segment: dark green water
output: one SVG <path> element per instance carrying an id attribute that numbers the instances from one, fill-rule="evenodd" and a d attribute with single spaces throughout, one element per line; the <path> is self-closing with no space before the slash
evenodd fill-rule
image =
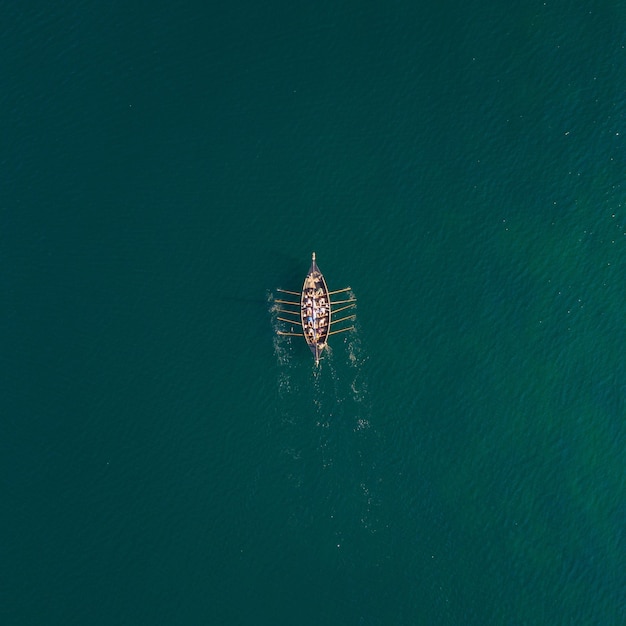
<path id="1" fill-rule="evenodd" d="M 626 218 L 626 4 L 622 2 L 530 2 L 520 9 L 486 1 L 415 7 L 415 3 L 181 3 L 2 4 L 0 87 L 1 416 L 0 615 L 3 624 L 448 625 L 622 624 L 626 622 L 625 320 Z M 277 287 L 299 289 L 314 250 L 331 289 L 350 285 L 359 302 L 357 330 L 331 339 L 331 352 L 317 370 L 304 341 L 277 338 L 271 297 Z"/>

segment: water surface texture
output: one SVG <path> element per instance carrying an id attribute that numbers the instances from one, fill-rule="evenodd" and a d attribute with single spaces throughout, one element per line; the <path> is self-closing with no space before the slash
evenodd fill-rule
<path id="1" fill-rule="evenodd" d="M 116 3 L 5 4 L 0 35 L 0 123 L 1 463 L 1 622 L 8 625 L 190 624 L 347 626 L 625 624 L 626 620 L 625 322 L 626 218 L 626 4 L 622 2 L 525 2 L 364 3 L 323 1 L 315 3 Z M 276 336 L 275 288 L 300 289 L 314 251 L 331 290 L 350 286 L 358 301 L 356 330 L 334 337 L 318 369 L 304 340 Z"/>

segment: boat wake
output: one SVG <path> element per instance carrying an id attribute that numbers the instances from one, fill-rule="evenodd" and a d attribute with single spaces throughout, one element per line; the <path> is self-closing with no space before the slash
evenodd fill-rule
<path id="1" fill-rule="evenodd" d="M 366 363 L 368 359 L 357 324 L 354 329 L 337 338 L 332 347 L 328 344 L 318 367 L 311 360 L 305 342 L 296 338 L 275 335 L 273 343 L 276 371 L 276 434 L 281 456 L 288 469 L 286 473 L 290 487 L 297 490 L 293 497 L 306 499 L 304 491 L 311 488 L 311 473 L 318 476 L 312 481 L 317 485 L 326 485 L 330 516 L 337 515 L 344 508 L 354 515 L 358 512 L 358 519 L 352 521 L 369 533 L 376 533 L 379 528 L 380 499 L 376 496 L 382 481 L 378 478 L 377 461 L 380 437 L 372 423 L 372 401 L 368 388 Z M 273 297 L 268 296 L 268 305 L 274 331 L 279 327 Z M 343 526 L 341 533 L 348 530 Z"/>
<path id="2" fill-rule="evenodd" d="M 377 495 L 382 482 L 377 466 L 381 445 L 380 437 L 372 423 L 372 400 L 368 391 L 366 363 L 367 359 L 357 328 L 344 337 L 344 346 L 336 345 L 334 351 L 329 351 L 319 371 L 312 371 L 314 396 L 315 418 L 318 441 L 317 448 L 323 470 L 334 476 L 334 486 L 339 492 L 336 506 L 338 510 L 344 504 L 354 513 L 358 511 L 358 525 L 369 533 L 376 533 L 380 528 L 380 499 Z"/>
<path id="3" fill-rule="evenodd" d="M 364 366 L 368 360 L 362 345 L 358 324 L 336 341 L 344 346 L 338 349 L 336 354 L 331 345 L 327 345 L 319 365 L 311 367 L 305 356 L 305 351 L 297 350 L 298 337 L 285 336 L 277 333 L 283 328 L 278 319 L 280 305 L 276 303 L 274 294 L 267 292 L 268 309 L 273 333 L 273 348 L 277 370 L 277 388 L 281 399 L 300 390 L 300 385 L 293 382 L 295 375 L 304 371 L 310 371 L 313 388 L 312 404 L 327 417 L 337 414 L 338 407 L 345 407 L 347 402 L 351 403 L 356 413 L 352 426 L 355 432 L 365 430 L 370 427 L 370 413 L 368 387 L 364 370 Z M 325 411 L 323 402 L 324 398 L 329 398 L 329 408 Z M 355 294 L 350 290 L 346 297 L 356 299 Z M 319 419 L 320 424 L 326 423 L 326 419 Z"/>
<path id="4" fill-rule="evenodd" d="M 281 327 L 280 323 L 277 318 L 278 316 L 279 305 L 275 302 L 274 294 L 268 291 L 266 299 L 268 304 L 268 313 L 270 317 L 273 334 L 273 350 L 277 368 L 277 386 L 279 397 L 283 398 L 292 392 L 291 371 L 291 366 L 293 358 L 292 353 L 292 338 L 279 335 L 278 331 Z"/>

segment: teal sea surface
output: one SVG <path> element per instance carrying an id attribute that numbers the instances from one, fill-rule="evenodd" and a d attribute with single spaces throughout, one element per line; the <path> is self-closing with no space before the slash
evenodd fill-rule
<path id="1" fill-rule="evenodd" d="M 379 626 L 424 625 L 622 625 L 626 623 L 626 298 L 626 1 L 382 3 L 362 2 L 104 3 L 71 1 L 60 3 L 2 3 L 0 79 L 0 298 L 0 470 L 0 622 L 5 626 L 106 624 Z M 276 288 L 299 290 L 314 252 L 331 290 L 348 286 L 358 301 L 356 328 L 332 338 L 318 368 L 303 339 L 277 336 Z"/>

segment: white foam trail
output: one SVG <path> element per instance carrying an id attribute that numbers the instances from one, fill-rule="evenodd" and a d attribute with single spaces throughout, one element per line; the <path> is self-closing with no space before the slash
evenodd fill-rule
<path id="1" fill-rule="evenodd" d="M 346 363 L 349 367 L 348 371 L 352 373 L 348 388 L 346 414 L 350 413 L 353 441 L 357 454 L 361 477 L 359 484 L 359 498 L 362 503 L 362 509 L 360 521 L 362 527 L 373 533 L 381 529 L 379 515 L 380 500 L 376 493 L 380 480 L 375 466 L 371 461 L 371 452 L 377 448 L 380 442 L 379 435 L 371 424 L 372 412 L 372 402 L 369 392 L 366 363 L 368 359 L 361 337 L 359 324 L 357 323 L 354 330 L 346 333 L 345 343 L 346 347 Z"/>
<path id="2" fill-rule="evenodd" d="M 330 495 L 338 500 L 349 498 L 358 503 L 357 523 L 366 531 L 373 534 L 382 530 L 380 489 L 382 484 L 375 460 L 380 441 L 372 416 L 373 412 L 367 377 L 369 368 L 364 367 L 368 359 L 358 327 L 331 339 L 332 346 L 325 347 L 320 365 L 316 367 L 307 350 L 295 350 L 298 339 L 275 335 L 273 343 L 277 367 L 277 401 L 278 432 L 282 441 L 281 452 L 288 461 L 289 469 L 287 478 L 295 493 L 299 491 L 305 483 L 305 468 L 312 452 L 315 461 L 338 489 Z M 277 320 L 277 306 L 272 296 L 268 296 L 268 306 L 274 332 L 282 327 Z M 315 423 L 303 424 L 302 419 L 311 420 Z M 301 513 L 294 510 L 293 516 L 299 518 Z M 332 472 L 342 471 L 338 479 Z M 310 441 L 311 434 L 316 441 Z"/>
<path id="3" fill-rule="evenodd" d="M 273 335 L 273 350 L 277 365 L 281 368 L 277 377 L 277 385 L 279 397 L 283 398 L 292 393 L 292 387 L 291 378 L 289 370 L 292 360 L 291 355 L 291 338 L 289 337 L 278 335 L 277 331 L 281 328 L 277 318 L 279 305 L 275 303 L 274 294 L 268 291 L 266 297 Z"/>
<path id="4" fill-rule="evenodd" d="M 273 339 L 274 354 L 277 360 L 277 364 L 281 366 L 285 366 L 289 365 L 291 360 L 290 343 L 289 338 L 279 336 L 275 335 Z"/>

